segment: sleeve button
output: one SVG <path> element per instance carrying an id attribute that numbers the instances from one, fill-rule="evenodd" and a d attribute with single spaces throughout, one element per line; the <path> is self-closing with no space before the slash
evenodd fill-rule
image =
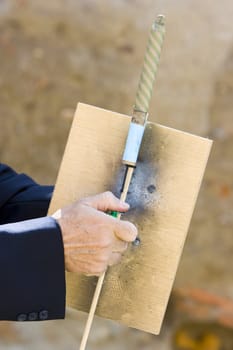
<path id="1" fill-rule="evenodd" d="M 28 314 L 28 321 L 34 321 L 38 319 L 38 313 L 34 312 L 32 312 Z"/>
<path id="2" fill-rule="evenodd" d="M 27 319 L 27 315 L 23 313 L 19 314 L 17 317 L 17 321 L 26 321 Z"/>
<path id="3" fill-rule="evenodd" d="M 48 311 L 47 310 L 43 310 L 39 312 L 39 318 L 40 320 L 44 320 L 48 319 Z"/>

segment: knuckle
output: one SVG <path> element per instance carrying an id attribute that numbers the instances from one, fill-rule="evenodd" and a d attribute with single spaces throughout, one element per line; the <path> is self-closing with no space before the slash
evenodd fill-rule
<path id="1" fill-rule="evenodd" d="M 114 256 L 113 255 L 109 261 L 109 264 L 107 265 L 112 266 L 118 264 L 121 260 L 122 259 L 122 255 L 119 253 L 115 253 Z"/>
<path id="2" fill-rule="evenodd" d="M 122 244 L 122 253 L 123 253 L 127 250 L 128 246 L 128 245 L 126 242 L 123 246 Z"/>
<path id="3" fill-rule="evenodd" d="M 82 274 L 87 274 L 91 273 L 91 271 L 89 263 L 87 262 L 88 263 L 84 263 L 80 266 L 77 266 L 77 270 L 80 270 L 78 271 L 84 273 Z"/>
<path id="4" fill-rule="evenodd" d="M 96 265 L 92 264 L 94 265 L 90 265 L 88 269 L 88 274 L 95 275 L 99 272 L 97 271 L 98 269 L 96 267 Z"/>
<path id="5" fill-rule="evenodd" d="M 83 269 L 82 269 L 81 273 L 85 275 L 93 275 L 93 273 L 90 268 L 85 268 Z"/>
<path id="6" fill-rule="evenodd" d="M 95 271 L 94 273 L 98 275 L 99 275 L 106 271 L 107 265 L 105 264 L 98 264 L 98 266 L 97 264 L 93 270 L 95 270 Z"/>
<path id="7" fill-rule="evenodd" d="M 102 194 L 104 195 L 106 199 L 112 199 L 113 197 L 113 195 L 111 191 L 107 191 Z"/>
<path id="8" fill-rule="evenodd" d="M 116 258 L 116 264 L 118 264 L 121 260 L 122 259 L 122 255 L 120 254 L 118 254 Z"/>
<path id="9" fill-rule="evenodd" d="M 111 191 L 108 191 L 104 192 L 104 198 L 108 206 L 109 205 L 113 205 L 118 198 L 116 197 L 115 196 Z"/>
<path id="10" fill-rule="evenodd" d="M 111 204 L 113 200 L 113 194 L 109 191 L 107 191 L 102 193 L 100 198 L 101 198 L 102 203 L 104 206 L 106 211 Z"/>
<path id="11" fill-rule="evenodd" d="M 112 244 L 112 240 L 110 236 L 108 235 L 106 235 L 102 237 L 99 243 L 99 244 L 101 248 L 107 248 L 111 246 Z"/>
<path id="12" fill-rule="evenodd" d="M 127 242 L 119 239 L 117 239 L 115 244 L 113 245 L 114 251 L 115 252 L 123 253 L 127 250 L 128 244 Z"/>
<path id="13" fill-rule="evenodd" d="M 98 258 L 98 260 L 97 258 L 98 263 L 106 265 L 108 262 L 109 256 L 106 254 L 101 254 Z"/>

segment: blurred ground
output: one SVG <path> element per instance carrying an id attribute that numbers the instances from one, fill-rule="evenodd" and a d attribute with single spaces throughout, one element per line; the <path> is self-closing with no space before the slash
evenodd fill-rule
<path id="1" fill-rule="evenodd" d="M 180 295 L 174 294 L 161 336 L 156 337 L 97 319 L 92 332 L 89 349 L 113 349 L 208 350 L 233 350 L 233 326 L 230 300 L 233 296 L 232 268 L 233 240 L 233 164 L 232 160 L 233 144 L 233 125 L 232 121 L 233 99 L 233 3 L 229 0 L 216 1 L 186 0 L 135 1 L 127 0 L 79 0 L 49 0 L 0 0 L 0 159 L 21 171 L 28 173 L 42 183 L 54 183 L 76 105 L 79 101 L 128 114 L 131 112 L 145 48 L 148 31 L 155 15 L 163 12 L 167 17 L 167 34 L 149 118 L 165 125 L 213 138 L 215 142 L 177 276 L 175 289 L 190 290 L 197 288 L 202 291 L 196 308 L 183 312 L 183 307 L 196 302 L 196 294 L 191 294 L 179 304 Z M 0 324 L 0 349 L 76 349 L 83 327 L 83 316 L 69 311 L 67 320 L 28 325 L 5 323 Z M 203 290 L 223 298 L 223 303 L 212 302 L 211 296 L 203 296 Z M 218 315 L 225 312 L 225 321 Z"/>

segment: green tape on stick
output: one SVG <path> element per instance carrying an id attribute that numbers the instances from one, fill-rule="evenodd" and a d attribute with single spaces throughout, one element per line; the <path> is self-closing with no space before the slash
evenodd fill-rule
<path id="1" fill-rule="evenodd" d="M 106 213 L 116 218 L 118 217 L 118 212 L 116 211 L 109 211 Z"/>

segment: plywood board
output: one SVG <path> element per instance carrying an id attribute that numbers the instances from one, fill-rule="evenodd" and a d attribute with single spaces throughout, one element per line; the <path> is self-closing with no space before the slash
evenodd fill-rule
<path id="1" fill-rule="evenodd" d="M 129 191 L 127 199 L 131 206 L 130 211 L 122 218 L 132 221 L 138 228 L 141 241 L 140 247 L 131 245 L 119 265 L 109 268 L 97 308 L 97 315 L 118 321 L 128 326 L 156 334 L 159 333 L 181 254 L 207 161 L 212 144 L 210 140 L 152 123 L 148 123 L 145 133 L 137 165 Z M 119 197 L 124 171 L 121 161 L 131 117 L 83 104 L 79 104 L 75 116 L 62 162 L 49 212 L 52 213 L 59 208 L 84 196 L 96 194 L 107 190 L 111 190 Z M 88 312 L 96 283 L 96 278 L 71 273 L 67 273 L 67 306 Z"/>

